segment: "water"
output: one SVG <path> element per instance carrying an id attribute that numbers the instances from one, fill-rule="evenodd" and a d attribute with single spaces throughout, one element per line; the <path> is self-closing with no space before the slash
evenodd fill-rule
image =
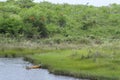
<path id="1" fill-rule="evenodd" d="M 59 76 L 51 74 L 45 69 L 36 69 L 26 70 L 26 69 L 25 67 L 29 65 L 31 65 L 31 64 L 22 60 L 22 58 L 13 58 L 15 59 L 11 58 L 0 58 L 0 80 L 84 80 L 82 79 L 78 79 L 70 77 L 63 76 Z"/>

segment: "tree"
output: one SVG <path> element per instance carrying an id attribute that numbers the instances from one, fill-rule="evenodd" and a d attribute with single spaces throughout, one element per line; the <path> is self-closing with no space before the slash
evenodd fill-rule
<path id="1" fill-rule="evenodd" d="M 48 35 L 48 31 L 46 27 L 46 17 L 44 13 L 45 12 L 41 12 L 38 6 L 36 6 L 30 9 L 25 11 L 24 13 L 24 10 L 21 14 L 21 15 L 23 18 L 25 24 L 32 24 L 30 25 L 33 29 L 34 27 L 34 31 L 35 29 L 37 33 L 38 31 L 37 35 L 35 34 L 37 37 L 47 37 Z M 33 32 L 33 34 L 34 34 L 34 33 Z"/>
<path id="2" fill-rule="evenodd" d="M 5 18 L 1 17 L 2 21 L 0 21 L 0 33 L 5 34 L 9 34 L 9 36 L 18 36 L 20 35 L 17 35 L 21 33 L 19 32 L 22 27 L 23 27 L 23 23 L 21 19 L 18 15 L 13 15 L 7 18 Z"/>

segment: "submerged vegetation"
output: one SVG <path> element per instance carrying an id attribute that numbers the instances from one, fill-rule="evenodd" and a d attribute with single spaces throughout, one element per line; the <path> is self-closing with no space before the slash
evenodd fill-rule
<path id="1" fill-rule="evenodd" d="M 120 5 L 116 4 L 112 4 L 108 6 L 97 7 L 88 5 L 80 5 L 58 4 L 54 4 L 47 2 L 35 3 L 31 0 L 8 0 L 5 2 L 0 2 L 0 57 L 25 57 L 25 60 L 27 60 L 35 64 L 42 64 L 44 68 L 48 68 L 50 72 L 57 74 L 71 76 L 81 78 L 88 78 L 92 80 L 120 80 L 120 64 L 119 66 L 120 60 L 120 18 L 119 20 L 120 14 Z"/>

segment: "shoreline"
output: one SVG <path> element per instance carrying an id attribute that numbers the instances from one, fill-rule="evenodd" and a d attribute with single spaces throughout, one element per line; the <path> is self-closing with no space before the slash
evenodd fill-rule
<path id="1" fill-rule="evenodd" d="M 80 72 L 82 73 L 76 73 L 72 72 L 74 73 L 68 71 L 56 70 L 52 68 L 52 70 L 50 65 L 47 65 L 41 62 L 42 66 L 41 68 L 44 69 L 46 69 L 51 73 L 55 75 L 59 75 L 72 77 L 82 79 L 95 80 L 120 80 L 117 78 L 108 77 L 102 76 L 98 76 L 86 74 L 83 72 L 84 73 Z M 33 57 L 24 57 L 24 60 L 27 61 L 28 61 L 33 64 L 40 64 L 35 61 L 38 61 L 31 58 Z"/>
<path id="2" fill-rule="evenodd" d="M 0 57 L 11 57 L 9 58 L 23 57 L 25 61 L 26 60 L 34 64 L 42 64 L 42 68 L 48 69 L 49 72 L 54 74 L 57 75 L 71 76 L 77 78 L 87 78 L 91 80 L 118 80 L 120 79 L 119 74 L 120 66 L 118 65 L 120 61 L 119 58 L 119 54 L 120 52 L 119 47 L 120 47 L 118 43 L 120 42 L 113 42 L 109 44 L 104 43 L 100 45 L 100 44 L 95 45 L 93 46 L 89 46 L 92 44 L 84 45 L 84 44 L 77 48 L 65 48 L 65 50 L 63 45 L 61 48 L 56 48 L 57 45 L 52 45 L 52 47 L 48 46 L 49 48 L 34 47 L 35 45 L 31 47 L 20 47 L 18 44 L 14 46 L 15 45 L 8 44 L 11 46 L 13 46 L 13 47 L 5 46 L 1 46 L 0 51 Z M 59 43 L 58 45 L 60 45 Z"/>
<path id="3" fill-rule="evenodd" d="M 105 77 L 101 76 L 103 77 L 99 76 L 89 75 L 83 73 L 77 74 L 78 73 L 74 74 L 76 73 L 71 73 L 68 71 L 54 70 L 55 69 L 51 70 L 49 66 L 47 65 L 42 64 L 42 68 L 41 66 L 42 69 L 46 69 L 51 73 L 55 75 L 67 76 L 70 77 L 82 79 L 93 80 L 120 80 L 116 78 Z M 25 61 L 27 61 L 33 64 L 37 64 L 35 59 L 34 61 L 32 58 L 28 57 L 23 57 L 21 58 Z M 3 58 L 9 58 L 7 57 L 0 57 Z M 10 58 L 14 58 L 13 57 L 10 57 Z M 18 57 L 14 57 L 15 58 L 16 58 Z"/>

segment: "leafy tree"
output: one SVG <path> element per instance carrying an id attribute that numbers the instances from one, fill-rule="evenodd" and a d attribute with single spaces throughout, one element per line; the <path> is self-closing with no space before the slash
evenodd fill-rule
<path id="1" fill-rule="evenodd" d="M 22 27 L 23 23 L 19 17 L 20 16 L 14 15 L 13 15 L 8 18 L 2 18 L 4 17 L 0 18 L 3 20 L 0 22 L 0 33 L 4 34 L 8 34 L 9 32 L 10 36 L 17 36 L 19 33 L 19 31 Z"/>
<path id="2" fill-rule="evenodd" d="M 36 28 L 37 32 L 39 32 L 39 35 L 36 36 L 41 37 L 47 37 L 48 36 L 48 32 L 46 28 L 46 17 L 43 12 L 40 12 L 38 7 L 36 7 L 38 6 L 34 7 L 26 11 L 26 13 L 24 13 L 24 10 L 21 14 L 21 16 L 23 16 L 24 23 L 27 24 L 31 24 L 31 27 Z M 38 9 L 37 10 L 37 8 L 38 8 Z"/>

